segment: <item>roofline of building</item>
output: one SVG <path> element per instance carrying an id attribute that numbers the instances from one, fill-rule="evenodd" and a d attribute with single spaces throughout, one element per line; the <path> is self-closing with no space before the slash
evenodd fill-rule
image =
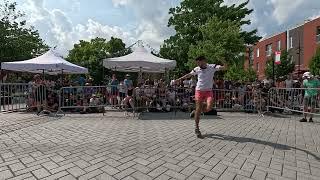
<path id="1" fill-rule="evenodd" d="M 264 38 L 263 38 L 258 42 L 260 42 L 270 39 L 274 37 L 282 34 L 287 32 L 288 31 L 284 31 L 276 34 L 274 34 L 268 37 Z"/>
<path id="2" fill-rule="evenodd" d="M 310 19 L 306 19 L 304 22 L 291 27 L 284 31 L 276 34 L 274 34 L 268 37 L 264 38 L 259 41 L 260 42 L 270 39 L 283 33 L 285 33 L 289 31 L 293 30 L 302 26 L 306 24 L 307 23 L 313 22 L 314 21 L 318 19 L 320 19 L 320 17 L 316 17 L 318 18 Z"/>

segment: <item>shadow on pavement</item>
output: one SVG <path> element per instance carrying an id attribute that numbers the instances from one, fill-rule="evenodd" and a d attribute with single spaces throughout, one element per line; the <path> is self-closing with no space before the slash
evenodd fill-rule
<path id="1" fill-rule="evenodd" d="M 270 142 L 260 140 L 251 138 L 241 137 L 230 136 L 226 135 L 216 134 L 207 134 L 203 135 L 204 138 L 208 138 L 219 139 L 223 140 L 236 142 L 241 143 L 251 142 L 253 143 L 267 145 L 272 147 L 276 149 L 283 150 L 289 150 L 293 149 L 302 151 L 312 156 L 317 160 L 320 161 L 320 157 L 319 157 L 311 152 L 310 152 L 306 150 L 281 144 Z"/>

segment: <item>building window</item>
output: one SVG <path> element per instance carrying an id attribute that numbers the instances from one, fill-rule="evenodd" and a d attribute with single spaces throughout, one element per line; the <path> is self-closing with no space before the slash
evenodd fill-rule
<path id="1" fill-rule="evenodd" d="M 257 55 L 258 58 L 260 55 L 259 48 L 257 50 L 256 56 Z"/>
<path id="2" fill-rule="evenodd" d="M 293 37 L 291 35 L 289 43 L 289 48 L 293 48 Z"/>
<path id="3" fill-rule="evenodd" d="M 317 43 L 320 43 L 320 26 L 317 27 L 317 32 L 316 39 Z"/>
<path id="4" fill-rule="evenodd" d="M 266 54 L 267 56 L 271 56 L 272 54 L 272 44 L 268 44 L 267 46 L 266 44 Z"/>
<path id="5" fill-rule="evenodd" d="M 259 67 L 260 69 L 259 65 L 259 62 L 257 62 L 256 65 L 256 71 L 259 72 Z"/>
<path id="6" fill-rule="evenodd" d="M 253 64 L 254 58 L 254 51 L 251 49 L 249 49 L 249 63 L 252 67 Z"/>
<path id="7" fill-rule="evenodd" d="M 281 51 L 281 42 L 280 39 L 277 43 L 277 51 Z"/>

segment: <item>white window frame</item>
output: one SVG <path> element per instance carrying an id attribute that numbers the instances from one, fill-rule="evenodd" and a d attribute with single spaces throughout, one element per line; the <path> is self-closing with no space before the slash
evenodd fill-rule
<path id="1" fill-rule="evenodd" d="M 320 26 L 317 27 L 316 38 L 316 42 L 319 43 L 320 43 Z"/>
<path id="2" fill-rule="evenodd" d="M 266 54 L 269 58 L 272 54 L 272 44 L 265 45 L 267 46 L 266 50 L 267 48 L 266 53 Z"/>
<path id="3" fill-rule="evenodd" d="M 280 39 L 277 43 L 277 51 L 281 51 L 281 41 Z"/>
<path id="4" fill-rule="evenodd" d="M 289 39 L 290 47 L 291 48 L 293 48 L 293 38 L 294 37 L 290 36 L 290 41 Z"/>
<path id="5" fill-rule="evenodd" d="M 260 51 L 258 47 L 256 53 L 257 57 L 260 57 Z"/>

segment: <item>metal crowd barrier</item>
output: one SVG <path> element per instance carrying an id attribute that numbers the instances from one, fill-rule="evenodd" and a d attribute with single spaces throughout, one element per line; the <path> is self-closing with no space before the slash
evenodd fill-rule
<path id="1" fill-rule="evenodd" d="M 191 88 L 175 87 L 153 87 L 143 86 L 135 88 L 132 91 L 131 96 L 128 96 L 128 90 L 122 90 L 117 86 L 72 86 L 61 88 L 59 96 L 59 113 L 69 112 L 92 113 L 103 113 L 109 110 L 116 110 L 138 112 L 166 112 L 175 111 L 191 112 L 194 108 L 195 104 L 194 99 L 195 90 Z M 257 112 L 262 112 L 266 107 L 265 101 L 262 97 L 262 93 L 260 91 L 252 90 L 248 91 L 240 90 L 233 90 L 213 89 L 214 99 L 213 108 L 219 111 L 234 111 Z"/>
<path id="2" fill-rule="evenodd" d="M 232 112 L 241 111 L 254 113 L 255 112 L 260 112 L 262 111 L 264 99 L 262 97 L 261 91 L 255 90 L 233 90 L 217 89 L 213 89 L 214 99 L 214 108 L 218 111 L 234 111 Z"/>
<path id="3" fill-rule="evenodd" d="M 303 113 L 316 115 L 320 115 L 320 88 L 271 88 L 269 91 L 268 97 L 269 97 L 267 106 L 268 112 L 272 112 L 273 113 L 277 111 L 281 113 L 296 113 L 303 114 Z M 306 90 L 308 94 L 312 94 L 311 95 L 305 96 Z"/>
<path id="4" fill-rule="evenodd" d="M 46 111 L 90 113 L 105 113 L 105 111 L 143 112 L 161 112 L 180 111 L 189 112 L 195 108 L 194 96 L 195 90 L 191 88 L 177 87 L 167 87 L 163 86 L 155 87 L 143 86 L 132 89 L 131 96 L 128 96 L 128 91 L 118 86 L 76 86 L 64 87 L 59 90 L 55 90 L 50 86 L 21 83 L 2 83 L 0 86 L 0 93 L 1 97 L 0 106 L 0 112 L 9 112 L 24 111 L 41 112 Z M 214 101 L 213 108 L 219 111 L 236 112 L 234 111 L 249 112 L 263 114 L 263 112 L 297 113 L 301 114 L 304 113 L 320 115 L 320 89 L 315 89 L 297 88 L 293 89 L 279 88 L 272 88 L 264 92 L 262 90 L 253 87 L 252 89 L 238 89 L 234 90 L 218 89 L 213 89 Z M 305 91 L 310 91 L 315 95 L 312 97 L 305 97 Z"/>
<path id="5" fill-rule="evenodd" d="M 16 83 L 1 83 L 0 86 L 0 94 L 1 98 L 0 103 L 0 112 L 9 112 L 22 111 L 27 109 L 27 101 L 28 97 L 29 85 L 28 84 Z"/>
<path id="6" fill-rule="evenodd" d="M 59 104 L 59 108 L 58 113 L 72 112 L 89 113 L 93 113 L 100 112 L 104 114 L 106 106 L 112 107 L 108 100 L 111 96 L 111 87 L 103 86 L 71 86 L 69 87 L 62 87 L 59 92 L 59 96 L 58 98 Z M 114 107 L 116 107 L 115 104 Z"/>
<path id="7" fill-rule="evenodd" d="M 51 110 L 48 105 L 51 105 L 48 99 L 54 90 L 44 85 L 40 85 L 24 83 L 0 83 L 0 113 L 7 112 L 19 112 L 23 111 L 38 112 L 38 114 L 44 110 L 49 111 Z M 57 106 L 58 108 L 58 103 Z"/>

